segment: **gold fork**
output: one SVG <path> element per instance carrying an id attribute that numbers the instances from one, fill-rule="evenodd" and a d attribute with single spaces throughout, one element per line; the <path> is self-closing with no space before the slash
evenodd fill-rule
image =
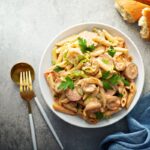
<path id="1" fill-rule="evenodd" d="M 30 102 L 33 98 L 34 97 L 34 93 L 32 89 L 32 84 L 31 75 L 30 71 L 25 71 L 27 72 L 20 72 L 20 94 L 22 98 L 26 101 L 27 101 L 28 111 L 30 124 L 31 132 L 33 147 L 34 150 L 37 150 L 37 144 L 36 140 L 35 129 L 32 115 L 32 111 L 31 107 Z"/>
<path id="2" fill-rule="evenodd" d="M 31 132 L 33 143 L 33 147 L 37 148 L 36 143 L 35 133 L 33 121 L 31 108 L 30 103 L 30 99 L 31 101 L 34 97 L 34 99 L 38 107 L 38 108 L 40 111 L 48 126 L 56 140 L 61 149 L 61 150 L 65 149 L 64 148 L 52 125 L 48 118 L 48 117 L 39 101 L 34 92 L 33 89 L 31 74 L 32 73 L 30 71 L 22 72 L 20 74 L 20 91 L 21 97 L 27 101 L 28 103 L 28 105 L 29 115 L 32 116 L 28 118 L 31 120 L 30 127 L 31 125 Z"/>

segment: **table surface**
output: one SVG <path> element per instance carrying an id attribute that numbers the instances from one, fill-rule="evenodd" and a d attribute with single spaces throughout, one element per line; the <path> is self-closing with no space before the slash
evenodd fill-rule
<path id="1" fill-rule="evenodd" d="M 66 0 L 15 0 L 11 1 L 7 0 L 1 0 L 0 3 L 0 77 L 0 150 L 32 150 L 32 144 L 26 103 L 19 97 L 18 87 L 14 85 L 10 78 L 10 68 L 16 63 L 22 61 L 32 64 L 35 69 L 36 75 L 36 79 L 34 83 L 35 90 L 37 95 L 55 129 L 63 144 L 66 150 L 96 150 L 100 141 L 104 139 L 107 135 L 121 131 L 122 132 L 127 132 L 127 125 L 126 118 L 110 126 L 98 129 L 84 129 L 73 126 L 63 121 L 53 114 L 45 103 L 40 91 L 39 85 L 37 77 L 40 59 L 44 49 L 53 37 L 64 29 L 71 25 L 87 22 L 97 22 L 110 24 L 127 34 L 135 43 L 138 47 L 144 60 L 145 71 L 146 73 L 145 84 L 143 93 L 147 93 L 150 88 L 150 70 L 148 66 L 150 63 L 150 43 L 143 41 L 139 35 L 139 28 L 134 24 L 125 23 L 117 12 L 114 7 L 114 1 L 110 0 Z M 59 148 L 43 119 L 34 101 L 32 101 L 33 113 L 39 150 L 59 150 Z"/>

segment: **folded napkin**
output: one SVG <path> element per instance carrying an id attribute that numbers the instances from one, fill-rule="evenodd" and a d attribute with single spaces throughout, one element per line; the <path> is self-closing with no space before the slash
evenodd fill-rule
<path id="1" fill-rule="evenodd" d="M 110 135 L 103 140 L 100 144 L 100 150 L 150 150 L 150 94 L 147 95 L 141 98 L 140 99 L 138 103 L 128 116 L 127 119 L 128 121 L 129 133 L 123 133 L 121 132 Z"/>

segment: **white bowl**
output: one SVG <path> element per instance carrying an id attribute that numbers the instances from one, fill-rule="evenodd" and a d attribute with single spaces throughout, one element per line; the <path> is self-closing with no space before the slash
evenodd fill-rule
<path id="1" fill-rule="evenodd" d="M 105 24 L 97 23 L 85 23 L 87 24 L 82 24 L 76 25 L 66 29 L 66 30 L 57 35 L 48 45 L 43 54 L 40 62 L 39 71 L 39 82 L 41 91 L 45 101 L 50 109 L 59 117 L 63 120 L 71 124 L 79 127 L 90 128 L 94 128 L 103 127 L 114 123 L 118 121 L 127 115 L 133 108 L 136 104 L 139 99 L 142 92 L 143 87 L 144 83 L 144 67 L 143 63 L 142 58 L 138 49 L 131 39 L 126 35 L 119 30 L 111 26 Z M 133 101 L 128 110 L 123 110 L 118 113 L 117 113 L 114 115 L 109 119 L 100 121 L 99 123 L 92 125 L 94 124 L 89 124 L 82 119 L 77 116 L 72 116 L 55 111 L 52 106 L 53 102 L 53 97 L 48 86 L 44 77 L 44 72 L 50 67 L 51 63 L 51 51 L 53 48 L 56 42 L 57 42 L 67 37 L 76 33 L 78 33 L 84 30 L 90 30 L 94 27 L 98 27 L 96 28 L 104 29 L 108 30 L 111 34 L 120 36 L 124 38 L 127 46 L 129 50 L 129 52 L 133 57 L 134 62 L 137 64 L 139 72 L 138 76 L 136 80 L 137 92 L 133 100 Z"/>

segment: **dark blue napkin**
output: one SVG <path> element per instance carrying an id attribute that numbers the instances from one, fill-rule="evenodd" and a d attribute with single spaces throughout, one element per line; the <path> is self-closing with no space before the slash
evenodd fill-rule
<path id="1" fill-rule="evenodd" d="M 121 132 L 110 135 L 103 140 L 100 145 L 100 150 L 150 150 L 150 94 L 147 95 L 141 98 L 140 99 L 138 103 L 128 116 L 127 119 L 128 121 L 129 133 L 123 133 Z"/>

